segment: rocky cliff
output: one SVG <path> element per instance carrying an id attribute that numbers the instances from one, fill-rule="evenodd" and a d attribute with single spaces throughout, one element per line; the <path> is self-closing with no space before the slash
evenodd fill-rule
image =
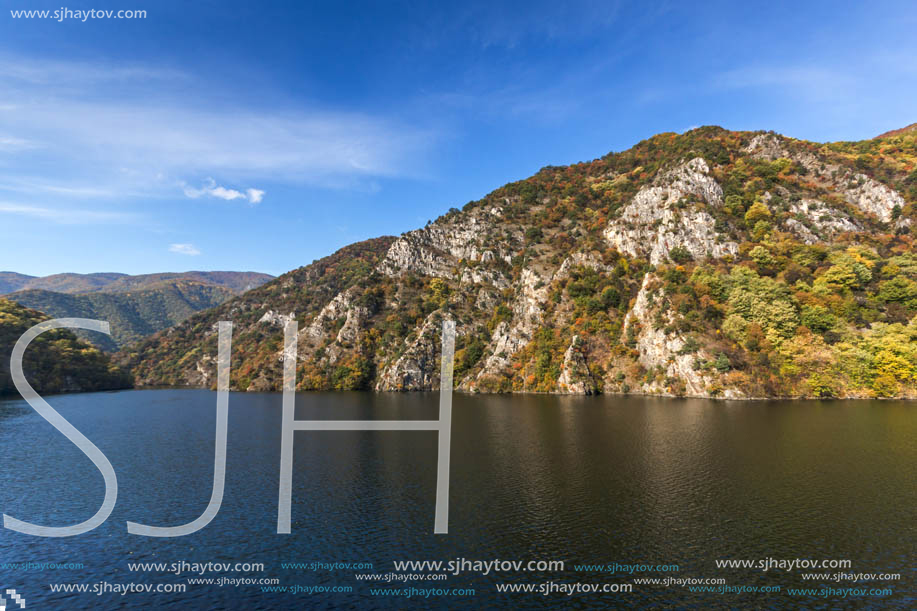
<path id="1" fill-rule="evenodd" d="M 679 135 L 662 133 L 626 151 L 577 165 L 544 168 L 533 177 L 506 186 L 409 234 L 357 244 L 277 279 L 125 351 L 119 358 L 134 369 L 139 383 L 211 386 L 216 320 L 235 321 L 232 387 L 242 390 L 278 390 L 283 324 L 295 319 L 300 327 L 298 377 L 301 389 L 431 390 L 438 388 L 440 327 L 444 319 L 457 321 L 456 388 L 469 392 L 642 393 L 733 398 L 771 396 L 914 396 L 917 379 L 917 267 L 911 231 L 917 197 L 917 138 L 912 131 L 864 142 L 817 144 L 761 132 L 732 132 L 710 126 Z"/>

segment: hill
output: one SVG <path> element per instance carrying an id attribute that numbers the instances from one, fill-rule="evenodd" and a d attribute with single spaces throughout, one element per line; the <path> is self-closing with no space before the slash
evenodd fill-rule
<path id="1" fill-rule="evenodd" d="M 7 294 L 6 298 L 56 317 L 80 317 L 105 320 L 111 323 L 112 335 L 108 336 L 82 331 L 76 331 L 78 336 L 106 351 L 115 351 L 127 344 L 179 323 L 188 318 L 191 314 L 217 306 L 234 296 L 261 285 L 274 277 L 254 272 L 193 272 L 132 275 L 114 273 L 80 274 L 60 274 L 38 278 L 10 272 L 0 272 L 0 295 L 7 286 L 20 288 Z"/>
<path id="2" fill-rule="evenodd" d="M 33 341 L 24 355 L 23 368 L 27 379 L 36 391 L 42 394 L 119 389 L 131 387 L 131 378 L 127 373 L 113 365 L 109 357 L 78 338 L 70 330 L 58 329 L 42 334 Z M 50 317 L 0 297 L 0 395 L 16 393 L 10 374 L 10 356 L 15 343 L 25 331 Z"/>
<path id="3" fill-rule="evenodd" d="M 0 272 L 0 294 L 4 294 L 18 290 L 24 286 L 35 277 L 17 273 L 15 272 Z"/>
<path id="4" fill-rule="evenodd" d="M 167 281 L 190 281 L 223 287 L 237 294 L 261 285 L 274 278 L 270 275 L 254 272 L 208 272 L 193 271 L 180 273 L 163 273 L 132 276 L 118 273 L 103 273 L 83 274 L 65 273 L 42 277 L 36 277 L 10 272 L 0 272 L 0 295 L 25 290 L 43 290 L 71 294 L 95 292 L 107 292 L 111 293 L 133 291 L 156 287 Z"/>
<path id="5" fill-rule="evenodd" d="M 144 289 L 128 292 L 95 292 L 79 294 L 69 294 L 43 290 L 26 290 L 10 294 L 5 297 L 27 307 L 42 311 L 55 318 L 78 317 L 109 321 L 111 325 L 111 336 L 81 331 L 76 332 L 79 336 L 105 351 L 114 351 L 129 343 L 150 335 L 181 322 L 196 312 L 214 307 L 230 299 L 235 293 L 223 287 L 186 280 L 177 280 L 145 285 Z"/>
<path id="6" fill-rule="evenodd" d="M 420 390 L 438 387 L 438 330 L 444 317 L 457 321 L 456 383 L 461 390 L 476 392 L 640 393 L 734 398 L 791 396 L 812 397 L 917 397 L 917 263 L 912 234 L 917 198 L 917 139 L 913 130 L 869 141 L 817 144 L 765 132 L 734 132 L 708 126 L 682 134 L 659 134 L 625 151 L 569 166 L 548 166 L 530 178 L 508 184 L 412 233 L 352 245 L 124 350 L 117 358 L 132 367 L 139 384 L 212 386 L 217 320 L 235 322 L 232 387 L 239 390 L 279 389 L 283 322 L 294 317 L 300 325 L 298 379 L 299 389 Z"/>
<path id="7" fill-rule="evenodd" d="M 917 123 L 913 123 L 909 125 L 899 129 L 891 130 L 880 135 L 876 138 L 881 138 L 894 137 L 904 135 L 908 132 L 911 132 L 917 130 Z"/>

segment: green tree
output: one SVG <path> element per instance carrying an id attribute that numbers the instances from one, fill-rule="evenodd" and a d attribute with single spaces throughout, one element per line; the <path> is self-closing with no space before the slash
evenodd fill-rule
<path id="1" fill-rule="evenodd" d="M 721 328 L 724 335 L 736 342 L 738 342 L 745 337 L 746 331 L 749 323 L 740 314 L 731 314 L 723 321 Z"/>
<path id="2" fill-rule="evenodd" d="M 686 263 L 693 260 L 693 255 L 686 247 L 679 245 L 672 248 L 669 253 L 670 260 L 678 264 Z"/>
<path id="3" fill-rule="evenodd" d="M 910 309 L 917 309 L 917 283 L 901 275 L 890 280 L 881 283 L 879 287 L 878 298 L 883 301 L 900 303 Z"/>
<path id="4" fill-rule="evenodd" d="M 720 373 L 724 373 L 728 371 L 731 367 L 730 361 L 728 357 L 725 353 L 721 352 L 717 355 L 713 365 Z"/>
<path id="5" fill-rule="evenodd" d="M 767 248 L 759 245 L 753 248 L 749 253 L 750 258 L 758 265 L 763 268 L 773 269 L 778 264 L 776 259 Z"/>
<path id="6" fill-rule="evenodd" d="M 836 320 L 829 310 L 823 306 L 819 305 L 805 305 L 801 311 L 801 322 L 812 331 L 818 333 L 822 333 L 832 328 L 835 324 Z"/>
<path id="7" fill-rule="evenodd" d="M 746 226 L 752 228 L 760 221 L 769 221 L 772 215 L 766 204 L 760 201 L 755 201 L 749 208 L 744 217 Z"/>

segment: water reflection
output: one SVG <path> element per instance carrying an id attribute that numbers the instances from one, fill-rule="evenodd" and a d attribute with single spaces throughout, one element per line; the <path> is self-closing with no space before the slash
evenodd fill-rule
<path id="1" fill-rule="evenodd" d="M 119 476 L 119 502 L 110 520 L 91 534 L 68 540 L 42 541 L 0 530 L 0 556 L 6 561 L 81 559 L 88 568 L 65 575 L 70 580 L 125 582 L 142 578 L 126 573 L 127 560 L 264 561 L 270 574 L 298 584 L 354 584 L 355 594 L 309 598 L 309 608 L 401 608 L 400 602 L 374 598 L 348 574 L 291 574 L 280 569 L 280 562 L 369 560 L 388 572 L 394 559 L 562 559 L 572 563 L 679 563 L 681 576 L 714 577 L 717 558 L 851 558 L 856 572 L 911 572 L 917 517 L 917 416 L 913 404 L 901 402 L 789 402 L 733 403 L 649 398 L 455 395 L 449 536 L 432 536 L 437 442 L 435 432 L 296 432 L 291 536 L 275 535 L 281 416 L 279 394 L 231 394 L 226 493 L 221 512 L 208 527 L 194 535 L 170 541 L 141 539 L 125 533 L 125 520 L 167 525 L 192 521 L 208 503 L 212 473 L 215 393 L 163 390 L 50 397 L 49 401 L 107 454 Z M 102 478 L 87 459 L 20 401 L 0 401 L 0 510 L 37 523 L 66 524 L 92 515 L 102 498 Z M 473 600 L 430 599 L 427 606 L 482 608 L 509 603 L 520 608 L 604 608 L 615 605 L 710 608 L 801 606 L 805 601 L 691 594 L 682 589 L 638 588 L 626 599 L 609 595 L 562 600 L 549 597 L 508 598 L 495 592 L 494 582 L 533 582 L 532 574 L 457 577 L 450 586 L 472 585 L 480 592 Z M 297 419 L 436 419 L 436 394 L 298 394 Z M 269 598 L 251 588 L 200 588 L 181 598 L 153 594 L 143 601 L 151 609 L 175 602 L 187 608 L 289 608 L 290 599 Z M 15 575 L 37 605 L 58 608 L 65 598 L 48 593 L 45 575 Z M 625 581 L 625 577 L 568 573 L 536 576 L 536 581 Z M 912 608 L 913 594 L 904 581 L 881 603 L 884 608 Z M 730 583 L 761 586 L 774 583 L 774 576 L 749 571 L 727 574 Z M 124 601 L 102 597 L 92 600 L 93 608 L 120 608 Z M 871 601 L 849 600 L 843 605 L 868 607 Z M 779 580 L 790 588 L 796 575 Z"/>

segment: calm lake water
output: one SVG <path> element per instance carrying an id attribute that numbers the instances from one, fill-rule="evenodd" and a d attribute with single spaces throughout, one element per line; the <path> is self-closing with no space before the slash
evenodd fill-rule
<path id="1" fill-rule="evenodd" d="M 722 402 L 610 397 L 454 396 L 449 535 L 433 535 L 437 445 L 435 432 L 296 432 L 291 535 L 276 535 L 281 415 L 280 394 L 231 394 L 226 489 L 220 513 L 202 532 L 171 540 L 128 535 L 125 521 L 174 526 L 196 519 L 211 497 L 216 393 L 188 390 L 152 390 L 48 397 L 49 402 L 106 454 L 118 474 L 118 504 L 107 522 L 89 534 L 63 539 L 35 538 L 0 528 L 0 563 L 82 563 L 83 569 L 0 569 L 1 588 L 17 588 L 32 609 L 113 608 L 269 609 L 296 608 L 573 608 L 915 608 L 915 558 L 917 554 L 917 404 L 902 402 Z M 44 526 L 82 522 L 96 511 L 105 492 L 102 477 L 88 459 L 21 400 L 0 401 L 0 511 Z M 185 594 L 52 594 L 48 584 L 185 583 L 194 575 L 128 571 L 128 562 L 265 563 L 264 572 L 207 573 L 206 578 L 276 578 L 284 586 L 351 586 L 352 593 L 264 593 L 259 585 L 189 585 Z M 396 560 L 455 560 L 564 560 L 565 571 L 467 573 L 441 581 L 380 584 L 384 587 L 475 588 L 475 596 L 377 597 L 353 573 L 391 573 Z M 775 594 L 691 593 L 688 588 L 637 584 L 629 594 L 498 594 L 497 583 L 632 583 L 634 578 L 724 578 L 730 586 L 892 588 L 891 596 L 818 598 Z M 438 394 L 298 394 L 297 419 L 437 419 Z M 901 581 L 858 583 L 801 580 L 801 570 L 716 569 L 715 559 L 851 559 L 850 573 L 901 573 Z M 574 570 L 574 564 L 678 564 L 679 572 L 619 574 Z M 290 570 L 280 563 L 367 562 L 373 570 Z"/>

